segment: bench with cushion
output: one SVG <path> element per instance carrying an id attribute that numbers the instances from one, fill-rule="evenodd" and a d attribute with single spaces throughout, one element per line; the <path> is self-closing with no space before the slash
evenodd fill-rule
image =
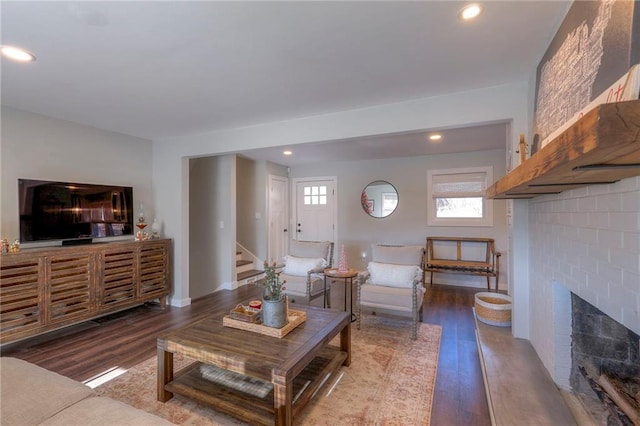
<path id="1" fill-rule="evenodd" d="M 501 253 L 495 250 L 494 240 L 489 238 L 453 237 L 427 237 L 426 244 L 425 272 L 430 272 L 430 284 L 433 285 L 433 273 L 448 273 L 487 276 L 487 289 L 490 290 L 490 277 L 495 277 L 495 290 L 498 291 L 499 271 L 499 260 Z"/>

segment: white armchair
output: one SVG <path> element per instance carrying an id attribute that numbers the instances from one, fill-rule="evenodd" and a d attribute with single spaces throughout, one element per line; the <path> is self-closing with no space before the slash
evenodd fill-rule
<path id="1" fill-rule="evenodd" d="M 283 269 L 281 270 L 280 279 L 286 281 L 284 285 L 286 289 L 285 292 L 293 302 L 297 298 L 303 298 L 308 304 L 317 297 L 325 295 L 324 286 L 324 280 L 322 274 L 325 268 L 332 267 L 334 242 L 325 241 L 321 242 L 309 241 L 300 241 L 294 240 L 290 242 L 289 255 L 285 256 Z M 329 293 L 330 289 L 327 289 L 327 301 Z"/>
<path id="2" fill-rule="evenodd" d="M 425 291 L 424 278 L 424 248 L 420 246 L 401 246 L 373 244 L 372 249 L 372 261 L 368 263 L 367 271 L 361 274 L 357 282 L 357 307 L 358 311 L 357 320 L 357 329 L 361 328 L 362 306 L 373 310 L 380 309 L 387 311 L 398 311 L 411 314 L 412 321 L 411 338 L 416 340 L 418 321 L 422 322 L 422 310 Z"/>

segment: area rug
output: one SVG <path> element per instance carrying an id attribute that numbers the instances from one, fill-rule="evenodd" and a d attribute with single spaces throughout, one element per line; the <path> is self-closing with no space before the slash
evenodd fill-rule
<path id="1" fill-rule="evenodd" d="M 409 325 L 407 320 L 378 316 L 365 316 L 360 331 L 352 324 L 352 359 L 350 367 L 342 367 L 314 398 L 293 422 L 298 425 L 429 425 L 437 370 L 441 331 L 438 325 L 420 324 L 416 341 L 409 339 Z M 122 375 L 96 388 L 98 394 L 110 397 L 159 416 L 179 425 L 246 425 L 243 422 L 177 395 L 164 404 L 156 400 L 156 358 L 154 357 L 135 366 Z M 174 359 L 176 371 L 193 361 L 177 355 Z"/>

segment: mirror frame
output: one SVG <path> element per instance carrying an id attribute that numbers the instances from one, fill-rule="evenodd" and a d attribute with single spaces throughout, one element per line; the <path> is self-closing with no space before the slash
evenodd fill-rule
<path id="1" fill-rule="evenodd" d="M 397 189 L 394 185 L 387 181 L 383 180 L 376 180 L 367 184 L 363 189 L 361 195 L 361 206 L 364 212 L 369 216 L 376 219 L 381 219 L 386 218 L 390 216 L 397 210 L 399 202 L 399 194 Z M 393 211 L 386 215 L 375 215 L 374 212 L 375 207 L 374 203 L 377 201 L 375 199 L 368 199 L 367 188 L 374 186 L 380 186 L 384 184 L 389 185 L 393 190 L 397 198 L 397 202 L 395 207 Z M 382 205 L 381 200 L 378 200 L 381 206 Z"/>

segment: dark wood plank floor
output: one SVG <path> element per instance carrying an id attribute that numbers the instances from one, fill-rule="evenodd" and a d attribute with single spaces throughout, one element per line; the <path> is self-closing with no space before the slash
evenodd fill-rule
<path id="1" fill-rule="evenodd" d="M 20 358 L 79 381 L 85 381 L 113 367 L 129 368 L 155 355 L 156 351 L 156 336 L 163 331 L 177 328 L 198 320 L 213 312 L 224 311 L 239 302 L 260 294 L 260 289 L 251 285 L 232 291 L 224 291 L 196 300 L 189 306 L 182 308 L 168 307 L 164 311 L 157 305 L 146 305 L 27 340 L 3 346 L 0 351 L 2 355 Z M 474 301 L 473 296 L 479 289 L 435 285 L 425 294 L 424 322 L 442 325 L 443 329 L 437 380 L 432 412 L 432 425 L 489 425 L 490 422 L 475 338 L 474 323 L 471 307 Z"/>

